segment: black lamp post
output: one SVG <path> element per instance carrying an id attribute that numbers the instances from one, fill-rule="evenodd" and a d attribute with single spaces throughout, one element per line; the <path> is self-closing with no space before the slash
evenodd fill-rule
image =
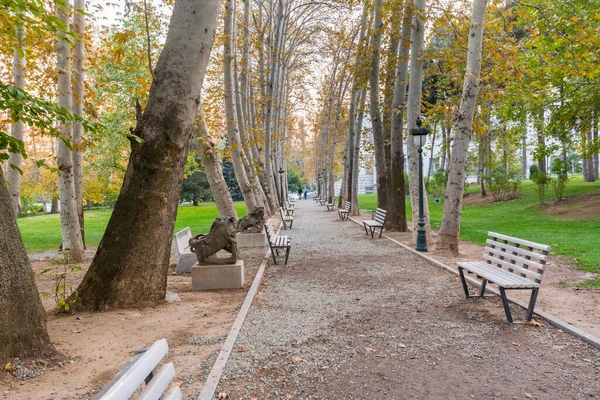
<path id="1" fill-rule="evenodd" d="M 426 234 L 424 216 L 424 205 L 423 182 L 423 161 L 422 156 L 423 150 L 422 148 L 425 144 L 429 133 L 429 129 L 425 127 L 422 127 L 422 122 L 419 117 L 416 122 L 417 126 L 411 129 L 410 132 L 414 140 L 415 145 L 418 147 L 419 159 L 419 214 L 417 234 L 416 250 L 420 252 L 427 252 Z"/>
<path id="2" fill-rule="evenodd" d="M 280 207 L 283 208 L 283 175 L 285 171 L 284 171 L 283 167 L 280 166 L 279 172 L 280 176 Z"/>
<path id="3" fill-rule="evenodd" d="M 318 180 L 317 187 L 317 196 L 320 197 L 321 195 L 321 186 L 322 176 L 320 175 L 318 175 L 317 180 Z"/>

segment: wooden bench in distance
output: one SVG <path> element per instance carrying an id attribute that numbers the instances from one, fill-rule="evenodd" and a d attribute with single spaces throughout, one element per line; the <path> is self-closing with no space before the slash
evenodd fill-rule
<path id="1" fill-rule="evenodd" d="M 179 258 L 176 268 L 176 272 L 179 273 L 191 272 L 191 267 L 197 262 L 197 258 L 195 254 L 190 251 L 189 241 L 192 237 L 191 231 L 189 227 L 187 227 L 182 230 L 174 234 L 173 239 L 175 252 Z"/>
<path id="2" fill-rule="evenodd" d="M 169 400 L 182 400 L 183 396 L 179 386 L 174 386 L 165 393 L 175 376 L 175 371 L 173 363 L 164 364 L 155 374 L 154 370 L 168 352 L 168 345 L 166 339 L 160 339 L 153 344 L 150 348 L 146 348 L 139 351 L 131 361 L 109 381 L 105 387 L 94 398 L 94 400 L 122 400 L 129 399 L 145 382 L 145 386 L 139 395 L 135 396 L 137 400 L 152 400 L 156 399 Z"/>
<path id="3" fill-rule="evenodd" d="M 282 235 L 276 234 L 270 221 L 267 221 L 264 226 L 271 251 L 273 259 L 274 264 L 277 265 L 277 261 L 276 256 L 279 256 L 279 250 L 284 249 L 285 251 L 285 258 L 284 265 L 287 265 L 288 260 L 291 247 L 291 239 L 286 236 Z"/>
<path id="4" fill-rule="evenodd" d="M 349 214 L 351 210 L 351 202 L 347 201 L 344 209 L 338 209 L 338 215 L 340 219 L 344 221 L 348 219 Z"/>
<path id="5" fill-rule="evenodd" d="M 331 203 L 326 203 L 327 209 L 329 211 L 333 211 L 335 206 L 334 201 L 335 201 L 335 197 Z"/>
<path id="6" fill-rule="evenodd" d="M 326 197 L 321 197 L 323 198 L 319 199 L 319 202 L 321 206 L 324 206 L 327 202 L 327 201 Z"/>
<path id="7" fill-rule="evenodd" d="M 483 256 L 484 261 L 474 262 L 458 262 L 458 268 L 464 292 L 467 299 L 474 297 L 483 297 L 487 283 L 493 283 L 498 286 L 508 322 L 513 323 L 511 312 L 505 290 L 532 290 L 529 305 L 525 320 L 530 321 L 532 317 L 550 247 L 546 245 L 532 242 L 489 231 Z M 479 296 L 471 296 L 465 279 L 464 270 L 477 276 L 481 281 Z"/>
<path id="8" fill-rule="evenodd" d="M 279 208 L 281 218 L 283 223 L 284 229 L 286 231 L 289 224 L 289 229 L 292 229 L 293 221 L 293 216 L 289 215 L 288 216 L 286 212 L 284 215 L 284 211 L 283 208 Z"/>
<path id="9" fill-rule="evenodd" d="M 377 208 L 374 220 L 369 220 L 363 221 L 365 229 L 367 235 L 370 233 L 373 239 L 374 238 L 374 234 L 377 228 L 380 228 L 379 238 L 381 238 L 385 222 L 387 211 L 379 208 Z"/>

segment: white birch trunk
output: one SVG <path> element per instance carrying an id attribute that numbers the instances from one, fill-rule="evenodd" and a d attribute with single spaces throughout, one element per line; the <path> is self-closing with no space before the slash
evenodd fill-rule
<path id="1" fill-rule="evenodd" d="M 459 254 L 459 244 L 463 194 L 469 143 L 473 132 L 473 120 L 480 81 L 482 50 L 482 46 L 487 0 L 474 0 L 471 26 L 469 34 L 467 62 L 462 95 L 449 170 L 440 234 L 439 248 L 451 250 L 455 254 Z"/>
<path id="2" fill-rule="evenodd" d="M 73 63 L 72 77 L 73 99 L 73 114 L 82 118 L 84 117 L 84 109 L 85 89 L 84 60 L 85 52 L 83 40 L 85 32 L 85 0 L 74 0 L 74 5 L 75 9 L 73 23 L 74 30 L 80 40 L 76 41 L 73 53 L 74 58 Z M 81 232 L 82 240 L 85 245 L 83 205 L 84 201 L 83 196 L 83 176 L 82 153 L 81 149 L 83 133 L 83 126 L 81 121 L 75 121 L 73 125 L 73 139 L 74 151 L 72 152 L 73 168 L 77 213 Z"/>
<path id="3" fill-rule="evenodd" d="M 70 259 L 75 262 L 83 261 L 83 244 L 77 211 L 77 200 L 75 190 L 72 153 L 64 141 L 72 141 L 72 124 L 68 123 L 58 126 L 64 140 L 58 140 L 57 151 L 57 164 L 60 171 L 59 178 L 59 195 L 61 208 L 60 212 L 62 237 L 62 250 L 70 252 Z M 70 43 L 62 39 L 66 32 L 58 31 L 57 36 L 58 95 L 59 99 L 59 106 L 72 112 Z M 58 18 L 69 27 L 70 23 L 69 9 L 65 10 L 57 2 L 56 9 Z"/>
<path id="4" fill-rule="evenodd" d="M 351 194 L 352 207 L 350 213 L 351 216 L 360 216 L 359 210 L 358 187 L 359 164 L 360 158 L 360 150 L 362 134 L 362 129 L 365 111 L 366 93 L 366 88 L 363 88 L 359 96 L 358 113 L 355 130 L 354 140 L 352 172 L 352 196 Z"/>
<path id="5" fill-rule="evenodd" d="M 26 60 L 24 44 L 25 28 L 20 13 L 17 17 L 15 30 L 16 40 L 16 44 L 14 49 L 13 66 L 13 79 L 15 86 L 21 89 L 25 90 L 25 74 Z M 15 168 L 22 169 L 23 163 L 22 155 L 17 153 L 10 153 L 8 161 L 9 165 L 6 171 L 6 181 L 10 183 L 8 190 L 15 216 L 20 212 L 20 199 L 21 177 L 20 171 Z M 18 121 L 11 125 L 10 131 L 13 138 L 23 141 L 25 126 L 22 121 Z M 15 167 L 14 169 L 10 165 Z"/>
<path id="6" fill-rule="evenodd" d="M 418 147 L 414 144 L 414 140 L 410 136 L 410 130 L 416 127 L 416 120 L 421 116 L 422 76 L 423 63 L 422 54 L 424 41 L 425 25 L 421 17 L 425 10 L 426 4 L 426 0 L 415 0 L 416 7 L 413 23 L 411 38 L 410 65 L 409 91 L 408 98 L 408 124 L 407 155 L 410 193 L 412 208 L 413 234 L 413 238 L 416 242 L 418 216 L 419 212 L 419 168 Z M 427 242 L 431 243 L 429 205 L 424 185 L 424 199 L 423 199 L 425 227 L 427 234 Z"/>
<path id="7" fill-rule="evenodd" d="M 245 166 L 246 162 L 240 136 L 236 105 L 236 98 L 234 88 L 233 58 L 234 44 L 234 20 L 235 0 L 228 0 L 225 2 L 224 21 L 224 33 L 225 37 L 224 52 L 224 91 L 227 126 L 227 135 L 231 150 L 231 154 L 232 162 L 237 180 L 245 200 L 247 207 L 249 213 L 254 211 L 258 205 L 252 186 L 246 173 Z"/>

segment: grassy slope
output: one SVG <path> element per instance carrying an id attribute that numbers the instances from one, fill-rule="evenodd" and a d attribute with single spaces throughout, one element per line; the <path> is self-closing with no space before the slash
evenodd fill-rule
<path id="1" fill-rule="evenodd" d="M 61 235 L 59 214 L 22 218 L 18 220 L 19 226 L 27 251 L 35 252 L 58 249 L 61 242 Z M 193 234 L 208 232 L 213 221 L 219 216 L 214 203 L 204 203 L 197 207 L 186 205 L 179 207 L 175 228 L 177 231 L 189 226 Z M 111 210 L 94 210 L 85 212 L 85 233 L 87 246 L 95 247 L 99 244 L 107 225 L 112 212 Z M 246 212 L 245 204 L 238 201 L 235 205 L 239 217 L 245 216 Z"/>
<path id="2" fill-rule="evenodd" d="M 568 255 L 575 259 L 580 269 L 593 272 L 600 272 L 600 251 L 598 251 L 598 237 L 600 237 L 600 215 L 594 219 L 570 221 L 543 214 L 534 185 L 531 181 L 524 181 L 521 192 L 524 197 L 511 201 L 489 205 L 471 206 L 464 206 L 461 225 L 461 239 L 476 243 L 484 243 L 488 231 L 493 231 L 541 243 L 552 245 L 552 254 L 559 255 Z M 565 192 L 565 196 L 572 196 L 595 190 L 600 190 L 600 181 L 589 183 L 583 182 L 581 176 L 576 176 L 568 185 Z M 443 203 L 435 204 L 431 198 L 429 202 L 431 214 L 432 229 L 439 230 L 443 208 Z M 376 209 L 376 195 L 364 195 L 359 198 L 361 209 Z M 470 186 L 468 192 L 478 192 L 478 187 Z M 550 189 L 547 199 L 552 200 L 553 193 Z M 410 213 L 410 202 L 407 201 L 408 213 Z"/>

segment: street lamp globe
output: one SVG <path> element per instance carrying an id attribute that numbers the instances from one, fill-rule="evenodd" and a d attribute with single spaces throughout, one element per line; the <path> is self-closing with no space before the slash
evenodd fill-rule
<path id="1" fill-rule="evenodd" d="M 417 118 L 416 123 L 416 127 L 411 129 L 410 132 L 413 138 L 415 145 L 420 148 L 426 144 L 428 133 L 429 135 L 429 130 L 427 127 L 423 127 L 421 118 Z"/>

